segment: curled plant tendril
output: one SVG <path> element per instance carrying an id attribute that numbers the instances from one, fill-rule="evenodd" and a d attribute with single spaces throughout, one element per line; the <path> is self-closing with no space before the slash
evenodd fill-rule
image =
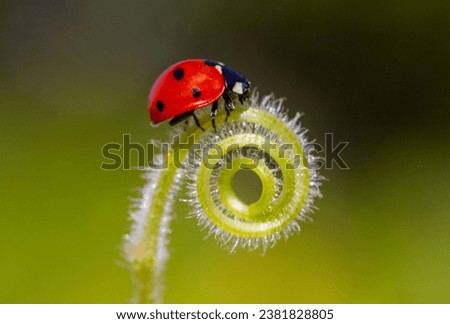
<path id="1" fill-rule="evenodd" d="M 282 100 L 270 95 L 259 100 L 258 95 L 251 98 L 248 106 L 238 106 L 226 123 L 220 123 L 225 117 L 223 110 L 217 115 L 218 123 L 217 132 L 212 131 L 209 117 L 205 114 L 200 116 L 200 122 L 205 132 L 193 125 L 186 128 L 176 126 L 172 135 L 178 135 L 187 145 L 189 150 L 182 150 L 175 142 L 169 151 L 158 155 L 157 162 L 167 161 L 167 167 L 159 170 L 150 168 L 145 175 L 147 182 L 131 216 L 133 223 L 130 234 L 125 237 L 124 252 L 132 270 L 135 287 L 134 302 L 162 302 L 162 278 L 165 262 L 168 256 L 167 250 L 169 225 L 172 215 L 172 207 L 182 182 L 187 179 L 188 197 L 187 201 L 192 207 L 192 213 L 202 227 L 222 245 L 233 252 L 238 248 L 253 250 L 261 247 L 264 252 L 282 238 L 286 238 L 300 230 L 299 222 L 309 220 L 308 214 L 313 208 L 313 200 L 320 195 L 320 178 L 315 170 L 307 164 L 315 159 L 309 154 L 306 158 L 305 149 L 309 143 L 305 135 L 306 130 L 300 126 L 298 112 L 293 119 L 289 119 L 282 105 Z M 231 185 L 233 177 L 240 169 L 251 169 L 261 180 L 262 190 L 259 200 L 247 205 L 237 197 Z M 182 168 L 175 162 L 182 161 Z"/>

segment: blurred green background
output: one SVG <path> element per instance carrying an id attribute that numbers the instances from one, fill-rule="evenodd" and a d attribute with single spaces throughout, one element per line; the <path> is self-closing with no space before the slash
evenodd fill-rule
<path id="1" fill-rule="evenodd" d="M 355 1 L 57 1 L 2 1 L 0 5 L 1 70 L 0 107 L 0 303 L 124 303 L 132 295 L 129 274 L 120 256 L 121 237 L 128 229 L 127 213 L 130 198 L 138 195 L 134 189 L 144 184 L 139 171 L 103 171 L 101 149 L 106 142 L 121 142 L 122 134 L 129 133 L 136 142 L 165 137 L 167 125 L 151 129 L 147 112 L 147 95 L 153 81 L 168 65 L 186 58 L 204 57 L 222 61 L 244 73 L 262 93 L 286 97 L 291 117 L 296 110 L 304 112 L 303 124 L 310 129 L 309 136 L 323 143 L 325 132 L 334 133 L 334 140 L 350 142 L 342 155 L 351 170 L 325 170 L 321 173 L 327 177 L 315 222 L 302 226 L 302 232 L 263 255 L 241 251 L 231 256 L 199 230 L 194 219 L 185 219 L 189 207 L 179 203 L 173 224 L 166 280 L 166 303 L 450 303 L 450 127 L 450 30 L 449 1 Z"/>

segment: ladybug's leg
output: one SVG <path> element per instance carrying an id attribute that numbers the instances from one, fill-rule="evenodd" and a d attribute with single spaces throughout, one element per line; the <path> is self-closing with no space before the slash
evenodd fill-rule
<path id="1" fill-rule="evenodd" d="M 233 111 L 235 108 L 233 102 L 233 101 L 226 92 L 223 94 L 223 98 L 225 102 L 225 108 L 227 115 L 225 121 L 225 122 L 227 121 L 231 111 Z"/>
<path id="2" fill-rule="evenodd" d="M 218 107 L 218 102 L 217 100 L 212 104 L 211 113 L 210 111 L 210 116 L 212 124 L 214 131 L 216 131 L 216 129 L 215 118 L 217 113 Z"/>
<path id="3" fill-rule="evenodd" d="M 170 120 L 169 125 L 172 126 L 176 125 L 183 121 L 192 116 L 193 117 L 196 124 L 202 131 L 205 131 L 205 129 L 201 127 L 201 126 L 198 120 L 193 111 L 190 111 L 183 114 L 177 116 Z"/>
<path id="4" fill-rule="evenodd" d="M 227 106 L 225 106 L 226 116 L 225 121 L 226 123 L 230 115 L 230 111 Z"/>
<path id="5" fill-rule="evenodd" d="M 192 112 L 188 112 L 177 116 L 170 120 L 169 125 L 172 126 L 176 125 L 190 117 L 192 114 Z"/>
<path id="6" fill-rule="evenodd" d="M 223 97 L 223 98 L 225 102 L 225 106 L 229 111 L 233 111 L 235 109 L 233 101 L 228 94 L 229 93 L 224 92 Z"/>
<path id="7" fill-rule="evenodd" d="M 205 129 L 201 126 L 197 117 L 194 112 L 193 110 L 191 113 L 197 126 L 203 131 L 205 131 Z"/>

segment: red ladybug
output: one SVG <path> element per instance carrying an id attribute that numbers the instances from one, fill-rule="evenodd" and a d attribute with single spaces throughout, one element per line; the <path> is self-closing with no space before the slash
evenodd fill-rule
<path id="1" fill-rule="evenodd" d="M 212 104 L 211 115 L 212 124 L 215 130 L 215 118 L 217 111 L 219 98 L 223 97 L 228 118 L 230 111 L 234 110 L 233 100 L 238 98 L 242 104 L 250 95 L 250 82 L 240 73 L 219 62 L 201 59 L 191 59 L 179 62 L 166 69 L 158 78 L 152 87 L 149 96 L 149 114 L 151 120 L 154 124 L 170 119 L 170 125 L 174 125 L 192 115 L 197 125 L 203 130 L 198 121 L 194 113 L 195 110 Z"/>

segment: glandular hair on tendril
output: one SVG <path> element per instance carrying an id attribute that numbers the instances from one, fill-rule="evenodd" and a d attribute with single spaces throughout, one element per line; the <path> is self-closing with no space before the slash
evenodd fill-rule
<path id="1" fill-rule="evenodd" d="M 316 197 L 320 196 L 320 178 L 315 170 L 308 168 L 305 156 L 301 156 L 303 163 L 293 170 L 285 171 L 286 164 L 282 166 L 278 164 L 271 154 L 283 151 L 285 158 L 278 157 L 278 161 L 294 160 L 294 153 L 300 155 L 304 154 L 302 150 L 309 142 L 306 137 L 306 131 L 299 123 L 300 114 L 296 114 L 293 119 L 289 119 L 282 105 L 282 100 L 278 100 L 271 96 L 266 96 L 260 102 L 257 97 L 252 99 L 250 107 L 265 112 L 269 114 L 269 123 L 264 124 L 257 120 L 241 118 L 220 125 L 216 131 L 203 135 L 199 141 L 201 148 L 213 147 L 224 144 L 221 151 L 226 152 L 216 163 L 217 167 L 211 172 L 201 172 L 205 167 L 201 157 L 192 152 L 188 159 L 187 171 L 189 203 L 192 207 L 191 215 L 197 218 L 199 225 L 207 231 L 207 235 L 215 237 L 219 243 L 232 252 L 239 248 L 252 250 L 262 247 L 263 251 L 272 246 L 281 238 L 288 238 L 291 234 L 300 230 L 299 222 L 311 219 L 309 215 L 312 211 L 313 202 Z M 245 158 L 246 150 L 250 147 L 255 151 L 260 150 L 259 154 L 252 154 L 252 158 L 258 158 L 263 165 L 261 174 L 265 169 L 267 177 L 272 177 L 272 181 L 262 181 L 262 186 L 272 186 L 273 195 L 264 199 L 270 199 L 270 203 L 264 205 L 262 210 L 258 210 L 257 206 L 253 206 L 253 215 L 239 215 L 239 209 L 233 209 L 230 202 L 223 201 L 224 194 L 219 193 L 227 190 L 220 187 L 220 175 L 222 171 L 227 170 L 231 160 Z M 271 143 L 275 148 L 270 151 L 266 151 L 254 143 L 256 139 L 267 141 Z M 225 143 L 229 138 L 235 138 L 234 146 L 228 152 Z M 299 148 L 299 151 L 291 150 L 285 151 L 281 149 L 287 144 Z M 277 123 L 284 124 L 284 127 L 277 128 Z M 283 142 L 287 139 L 297 142 Z M 204 181 L 204 177 L 208 177 L 208 182 Z M 290 199 L 281 199 L 288 195 Z M 291 211 L 296 211 L 294 216 Z M 271 122 L 277 120 L 276 124 Z"/>

